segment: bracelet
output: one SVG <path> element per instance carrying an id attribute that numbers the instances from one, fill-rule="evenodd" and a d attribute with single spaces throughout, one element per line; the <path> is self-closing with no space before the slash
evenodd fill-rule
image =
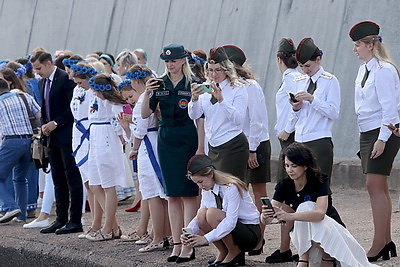
<path id="1" fill-rule="evenodd" d="M 138 149 L 133 149 L 132 148 L 131 153 L 138 154 Z"/>

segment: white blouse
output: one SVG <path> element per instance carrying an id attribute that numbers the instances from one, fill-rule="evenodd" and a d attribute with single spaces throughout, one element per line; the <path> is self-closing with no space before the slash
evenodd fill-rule
<path id="1" fill-rule="evenodd" d="M 240 197 L 238 189 L 235 185 L 231 184 L 227 185 L 221 185 L 215 184 L 212 190 L 202 190 L 202 197 L 200 207 L 200 209 L 205 208 L 217 208 L 214 193 L 218 195 L 219 194 L 222 199 L 222 211 L 226 212 L 226 217 L 221 221 L 215 229 L 204 235 L 209 243 L 220 240 L 230 233 L 236 226 L 238 220 L 244 224 L 252 224 L 256 225 L 259 224 L 259 213 L 248 191 L 242 190 L 243 198 Z M 191 228 L 193 233 L 197 234 L 200 230 L 196 215 L 188 225 L 189 228 Z"/>
<path id="2" fill-rule="evenodd" d="M 289 92 L 296 94 L 296 85 L 295 78 L 302 74 L 295 69 L 289 68 L 283 72 L 282 77 L 282 83 L 279 89 L 276 94 L 276 110 L 277 120 L 276 124 L 274 128 L 277 136 L 284 130 L 288 133 L 292 133 L 294 131 L 294 127 L 291 127 L 289 121 L 292 107 L 289 101 Z"/>
<path id="3" fill-rule="evenodd" d="M 399 76 L 394 66 L 386 62 L 378 61 L 375 57 L 367 63 L 360 66 L 357 77 L 355 81 L 355 109 L 357 116 L 357 120 L 360 132 L 364 132 L 379 128 L 380 128 L 379 140 L 387 141 L 392 133 L 384 124 L 392 123 L 396 124 L 400 122 L 398 111 L 400 102 L 400 87 Z M 363 88 L 361 88 L 361 82 L 364 76 L 365 70 L 365 65 L 370 72 L 365 84 Z"/>
<path id="4" fill-rule="evenodd" d="M 248 103 L 248 94 L 245 86 L 238 87 L 231 86 L 229 80 L 227 78 L 219 84 L 222 91 L 223 98 L 223 102 L 218 102 L 213 105 L 210 101 L 212 95 L 208 93 L 200 94 L 198 101 L 194 102 L 190 101 L 188 107 L 188 111 L 189 117 L 193 120 L 199 119 L 203 113 L 205 116 L 205 134 L 211 146 L 215 147 L 224 144 L 240 134 L 242 131 Z"/>
<path id="5" fill-rule="evenodd" d="M 268 123 L 268 114 L 263 91 L 261 87 L 257 81 L 250 79 L 244 81 L 247 90 L 248 96 L 248 104 L 245 117 L 243 130 L 248 140 L 249 144 L 249 151 L 255 151 L 261 142 L 269 140 Z"/>
<path id="6" fill-rule="evenodd" d="M 328 137 L 332 137 L 332 129 L 334 121 L 339 117 L 340 105 L 340 87 L 337 78 L 333 75 L 327 72 L 321 67 L 320 70 L 310 77 L 307 75 L 300 76 L 295 79 L 296 83 L 296 93 L 302 91 L 307 91 L 310 82 L 310 78 L 317 83 L 316 88 L 313 94 L 314 98 L 312 102 L 304 101 L 301 109 L 295 112 L 292 108 L 290 121 L 291 125 L 295 127 L 295 142 L 308 142 Z"/>

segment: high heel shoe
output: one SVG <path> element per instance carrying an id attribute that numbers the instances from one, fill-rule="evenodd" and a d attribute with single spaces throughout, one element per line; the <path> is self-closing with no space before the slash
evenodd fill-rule
<path id="1" fill-rule="evenodd" d="M 177 255 L 169 255 L 171 256 L 167 257 L 167 262 L 176 262 L 176 260 L 177 260 L 179 256 Z M 173 243 L 173 246 L 177 245 L 181 245 L 183 243 L 177 242 L 179 243 Z"/>
<path id="2" fill-rule="evenodd" d="M 190 257 L 180 257 L 178 256 L 175 262 L 177 263 L 181 263 L 190 261 L 194 259 L 195 259 L 195 250 L 193 247 Z"/>
<path id="3" fill-rule="evenodd" d="M 250 256 L 259 255 L 263 252 L 263 246 L 265 245 L 265 241 L 263 238 L 262 245 L 259 249 L 254 249 L 248 252 L 249 257 Z"/>
<path id="4" fill-rule="evenodd" d="M 373 262 L 377 261 L 381 256 L 383 260 L 389 260 L 390 258 L 389 254 L 389 250 L 387 246 L 387 244 L 376 256 L 368 257 L 367 257 L 369 262 Z"/>
<path id="5" fill-rule="evenodd" d="M 309 266 L 309 261 L 306 260 L 301 260 L 301 259 L 297 260 L 297 263 L 307 263 L 307 267 Z M 297 265 L 298 265 L 298 264 Z"/>
<path id="6" fill-rule="evenodd" d="M 124 210 L 127 212 L 137 212 L 141 206 L 141 200 L 139 200 L 135 206 Z"/>
<path id="7" fill-rule="evenodd" d="M 390 256 L 393 257 L 397 257 L 397 252 L 395 243 L 392 241 L 390 241 L 385 247 L 387 248 L 390 253 Z"/>
<path id="8" fill-rule="evenodd" d="M 236 256 L 229 262 L 222 262 L 218 264 L 214 265 L 217 267 L 224 267 L 239 266 L 244 266 L 245 264 L 245 256 L 244 252 L 241 252 Z"/>

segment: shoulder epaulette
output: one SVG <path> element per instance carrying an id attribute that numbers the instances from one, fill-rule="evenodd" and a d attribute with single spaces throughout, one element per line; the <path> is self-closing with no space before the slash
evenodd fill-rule
<path id="1" fill-rule="evenodd" d="M 329 79 L 335 78 L 333 77 L 335 76 L 329 73 L 325 72 L 321 74 L 321 77 Z"/>
<path id="2" fill-rule="evenodd" d="M 306 75 L 300 75 L 302 76 L 295 77 L 294 80 L 295 81 L 297 82 L 298 81 L 306 79 L 310 76 Z"/>

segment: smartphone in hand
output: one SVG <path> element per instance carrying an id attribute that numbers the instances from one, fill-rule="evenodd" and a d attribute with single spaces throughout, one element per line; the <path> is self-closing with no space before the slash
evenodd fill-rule
<path id="1" fill-rule="evenodd" d="M 300 101 L 296 99 L 294 94 L 290 92 L 289 91 L 289 95 L 292 102 L 295 103 L 296 103 Z"/>
<path id="2" fill-rule="evenodd" d="M 125 114 L 132 114 L 132 109 L 130 104 L 124 104 L 122 107 L 124 115 Z"/>
<path id="3" fill-rule="evenodd" d="M 158 89 L 162 89 L 164 90 L 166 89 L 165 86 L 164 80 L 159 78 L 154 79 L 157 81 L 157 85 L 159 86 Z"/>
<path id="4" fill-rule="evenodd" d="M 200 84 L 199 88 L 201 89 L 201 93 L 205 93 L 212 92 L 215 90 L 211 87 L 211 85 L 207 83 L 203 83 L 201 84 Z"/>
<path id="5" fill-rule="evenodd" d="M 262 197 L 260 198 L 262 202 L 262 203 L 268 207 L 268 209 L 272 209 L 275 214 L 275 211 L 269 198 L 267 197 Z"/>
<path id="6" fill-rule="evenodd" d="M 186 228 L 182 228 L 182 233 L 187 237 L 188 237 L 193 234 L 192 231 L 192 229 L 187 227 Z"/>
<path id="7" fill-rule="evenodd" d="M 382 124 L 387 127 L 391 130 L 393 131 L 396 130 L 396 127 L 392 125 L 388 124 Z"/>

